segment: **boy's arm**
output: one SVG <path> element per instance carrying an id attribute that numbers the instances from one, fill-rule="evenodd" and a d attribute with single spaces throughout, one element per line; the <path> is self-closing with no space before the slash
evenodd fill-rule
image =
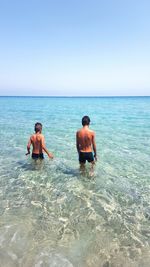
<path id="1" fill-rule="evenodd" d="M 27 145 L 27 151 L 26 155 L 30 154 L 30 148 L 32 141 L 31 140 L 31 136 L 30 138 Z"/>
<path id="2" fill-rule="evenodd" d="M 94 157 L 97 162 L 97 153 L 96 144 L 95 137 L 95 133 L 93 133 L 92 144 L 94 153 Z"/>
<path id="3" fill-rule="evenodd" d="M 43 135 L 41 142 L 42 140 L 41 144 L 42 142 L 42 149 L 45 151 L 49 158 L 53 158 L 53 154 L 48 151 L 45 145 L 45 140 Z"/>
<path id="4" fill-rule="evenodd" d="M 79 147 L 78 132 L 77 131 L 76 136 L 76 146 L 78 153 L 80 152 Z"/>

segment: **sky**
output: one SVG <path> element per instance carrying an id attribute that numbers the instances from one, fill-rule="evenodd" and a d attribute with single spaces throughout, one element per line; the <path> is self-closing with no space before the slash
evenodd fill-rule
<path id="1" fill-rule="evenodd" d="M 0 95 L 25 95 L 68 96 L 97 96 L 150 95 L 150 0 L 41 0 L 0 0 Z"/>

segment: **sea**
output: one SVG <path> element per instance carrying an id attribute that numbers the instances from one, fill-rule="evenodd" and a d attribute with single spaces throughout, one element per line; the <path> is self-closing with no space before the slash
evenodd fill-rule
<path id="1" fill-rule="evenodd" d="M 0 267 L 150 267 L 150 262 L 150 97 L 0 97 Z M 84 115 L 88 115 L 91 120 L 90 128 L 96 132 L 97 160 L 92 175 L 90 165 L 88 162 L 84 172 L 80 171 L 76 146 L 76 131 L 82 127 L 81 120 Z M 25 156 L 27 143 L 34 130 L 34 125 L 37 121 L 42 123 L 47 149 L 54 154 L 54 159 L 50 160 L 45 153 L 44 161 L 33 161 L 30 155 Z"/>

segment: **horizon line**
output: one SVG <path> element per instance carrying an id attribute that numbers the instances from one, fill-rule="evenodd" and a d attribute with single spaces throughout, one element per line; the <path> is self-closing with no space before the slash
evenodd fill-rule
<path id="1" fill-rule="evenodd" d="M 79 96 L 81 95 L 77 96 L 79 95 L 75 96 L 76 95 L 71 96 L 67 95 L 69 96 L 61 95 L 58 96 L 56 95 L 57 96 L 53 95 L 55 96 L 49 95 L 0 95 L 0 97 L 22 97 L 31 98 L 29 97 L 34 98 L 41 98 L 39 97 L 43 98 L 41 97 L 46 98 L 99 98 L 114 97 L 150 97 L 150 95 L 103 95 L 105 96 L 97 95 L 92 95 L 94 96 L 89 95 L 85 95 Z"/>

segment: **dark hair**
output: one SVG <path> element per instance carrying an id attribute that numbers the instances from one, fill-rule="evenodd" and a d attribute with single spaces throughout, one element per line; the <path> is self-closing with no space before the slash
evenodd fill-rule
<path id="1" fill-rule="evenodd" d="M 36 123 L 35 124 L 35 130 L 36 134 L 37 132 L 41 132 L 42 130 L 42 124 L 38 122 Z"/>
<path id="2" fill-rule="evenodd" d="M 82 124 L 83 126 L 91 124 L 90 123 L 90 118 L 88 116 L 84 116 L 82 119 Z"/>

